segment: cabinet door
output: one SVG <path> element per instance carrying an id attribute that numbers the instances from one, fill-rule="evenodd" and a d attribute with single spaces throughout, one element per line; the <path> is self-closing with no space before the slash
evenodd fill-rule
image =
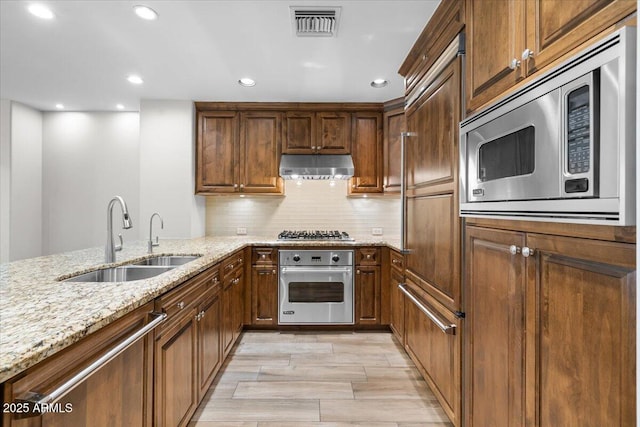
<path id="1" fill-rule="evenodd" d="M 241 117 L 241 162 L 240 191 L 250 193 L 268 193 L 283 194 L 283 182 L 279 175 L 279 169 L 281 137 L 281 113 L 263 112 L 244 112 Z"/>
<path id="2" fill-rule="evenodd" d="M 351 115 L 348 113 L 317 112 L 316 115 L 317 124 L 316 151 L 322 154 L 349 154 L 351 151 Z"/>
<path id="3" fill-rule="evenodd" d="M 465 426 L 519 427 L 524 425 L 524 321 L 525 259 L 522 255 L 512 253 L 510 247 L 522 248 L 524 241 L 523 233 L 467 227 L 466 237 L 465 324 Z M 555 425 L 569 425 L 561 423 Z"/>
<path id="4" fill-rule="evenodd" d="M 251 284 L 252 290 L 252 316 L 254 325 L 277 325 L 278 321 L 278 299 L 278 287 L 276 266 L 262 266 L 253 268 Z"/>
<path id="5" fill-rule="evenodd" d="M 311 112 L 292 112 L 290 111 L 286 113 L 283 126 L 282 154 L 312 154 L 315 150 L 316 142 L 316 126 L 315 113 Z"/>
<path id="6" fill-rule="evenodd" d="M 155 349 L 155 421 L 154 425 L 160 427 L 187 426 L 198 404 L 197 355 L 197 341 L 196 308 L 191 308 L 188 314 L 172 327 L 164 331 L 162 335 L 157 339 Z"/>
<path id="7" fill-rule="evenodd" d="M 404 283 L 404 276 L 397 270 L 391 267 L 390 276 L 391 317 L 390 327 L 402 345 L 404 343 L 405 304 L 404 295 L 400 290 L 398 286 Z"/>
<path id="8" fill-rule="evenodd" d="M 391 193 L 400 192 L 401 178 L 401 166 L 400 162 L 401 156 L 401 133 L 406 131 L 406 120 L 403 107 L 383 113 L 383 122 L 384 148 L 384 193 Z"/>
<path id="9" fill-rule="evenodd" d="M 221 300 L 220 296 L 221 292 L 218 291 L 211 295 L 200 305 L 198 313 L 198 357 L 199 367 L 198 371 L 199 383 L 198 381 L 200 399 L 206 393 L 222 363 L 221 336 Z"/>
<path id="10" fill-rule="evenodd" d="M 352 131 L 353 139 L 351 148 L 354 164 L 354 175 L 350 182 L 350 193 L 354 194 L 363 193 L 379 193 L 383 192 L 383 170 L 382 123 L 382 118 L 380 113 L 374 113 L 358 112 L 353 114 L 353 126 Z"/>
<path id="11" fill-rule="evenodd" d="M 458 130 L 460 118 L 461 81 L 460 70 L 460 60 L 456 59 L 449 64 L 429 85 L 423 94 L 411 107 L 407 112 L 407 126 L 410 132 L 417 134 L 408 138 L 406 142 L 406 174 L 408 190 L 419 190 L 423 187 L 429 186 L 432 192 L 434 187 L 439 191 L 445 190 L 452 191 L 457 190 L 458 152 Z"/>
<path id="12" fill-rule="evenodd" d="M 224 358 L 230 353 L 234 339 L 234 330 L 233 326 L 235 322 L 234 308 L 235 294 L 234 295 L 235 287 L 235 276 L 232 276 L 225 279 L 223 283 L 222 302 L 222 345 Z"/>
<path id="13" fill-rule="evenodd" d="M 380 325 L 380 267 L 375 266 L 356 266 L 356 273 L 355 281 L 356 303 L 356 324 L 363 325 Z"/>
<path id="14" fill-rule="evenodd" d="M 535 391 L 535 399 L 528 408 L 528 416 L 532 421 L 536 415 L 540 426 L 635 426 L 635 277 L 635 245 L 580 239 L 529 234 L 527 238 L 527 246 L 534 250 L 534 255 L 528 258 L 527 309 L 527 348 L 537 349 L 535 356 L 527 351 L 527 388 Z"/>
<path id="15" fill-rule="evenodd" d="M 504 92 L 515 84 L 524 74 L 517 61 L 521 60 L 520 55 L 524 48 L 525 28 L 524 16 L 526 7 L 526 1 L 514 0 L 467 0 L 465 5 L 466 11 L 467 59 L 466 70 L 466 88 L 467 112 L 471 112 Z"/>
<path id="16" fill-rule="evenodd" d="M 246 281 L 243 267 L 238 270 L 236 278 L 236 283 L 234 287 L 233 294 L 233 341 L 237 340 L 242 330 L 244 321 L 244 298 Z"/>
<path id="17" fill-rule="evenodd" d="M 123 352 L 108 362 L 66 394 L 61 397 L 55 412 L 47 412 L 43 415 L 24 418 L 25 414 L 6 411 L 2 414 L 0 424 L 6 427 L 57 427 L 76 426 L 99 427 L 152 426 L 153 337 L 152 333 L 134 343 Z M 136 333 L 147 323 L 149 312 L 154 311 L 152 302 L 121 318 L 29 369 L 17 377 L 2 384 L 3 404 L 9 404 L 31 393 L 46 394 L 50 393 L 119 343 Z"/>
<path id="18" fill-rule="evenodd" d="M 234 112 L 198 112 L 198 125 L 196 153 L 196 193 L 227 193 L 236 191 L 239 178 L 239 170 L 237 169 L 240 159 L 238 135 L 238 114 Z"/>
<path id="19" fill-rule="evenodd" d="M 407 289 L 437 318 L 445 325 L 455 325 L 455 332 L 451 334 L 446 334 L 419 308 L 417 304 L 409 299 L 405 299 L 405 348 L 440 402 L 444 411 L 455 426 L 461 425 L 460 416 L 461 394 L 461 339 L 458 322 L 455 316 L 418 288 L 411 280 L 406 280 Z"/>
<path id="20" fill-rule="evenodd" d="M 528 0 L 527 5 L 527 36 L 526 47 L 534 54 L 531 58 L 522 62 L 529 75 L 548 64 L 622 19 L 636 10 L 635 2 L 631 0 Z"/>

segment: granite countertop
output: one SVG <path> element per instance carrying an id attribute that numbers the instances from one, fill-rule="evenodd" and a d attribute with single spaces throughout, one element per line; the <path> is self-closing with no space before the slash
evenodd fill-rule
<path id="1" fill-rule="evenodd" d="M 153 255 L 147 255 L 147 241 L 125 242 L 123 250 L 117 253 L 115 266 L 158 255 L 204 255 L 196 260 L 150 279 L 126 282 L 108 283 L 64 282 L 58 280 L 107 266 L 104 262 L 104 248 L 93 248 L 0 264 L 0 383 L 10 378 L 159 296 L 191 277 L 214 265 L 235 251 L 249 245 L 282 246 L 310 245 L 317 246 L 347 246 L 370 245 L 387 246 L 397 250 L 399 246 L 395 240 L 371 239 L 357 239 L 353 242 L 328 241 L 324 242 L 310 241 L 281 242 L 274 239 L 255 236 L 231 236 L 227 237 L 208 237 L 180 240 L 161 240 Z"/>

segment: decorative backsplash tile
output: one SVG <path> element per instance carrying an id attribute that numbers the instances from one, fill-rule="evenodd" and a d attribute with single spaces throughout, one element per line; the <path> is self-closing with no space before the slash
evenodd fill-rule
<path id="1" fill-rule="evenodd" d="M 215 196 L 207 198 L 206 209 L 206 236 L 224 236 L 237 235 L 237 228 L 245 228 L 248 235 L 276 236 L 280 231 L 287 229 L 338 230 L 347 232 L 353 237 L 365 238 L 372 235 L 372 228 L 382 228 L 382 236 L 396 239 L 400 233 L 400 200 L 399 196 L 369 197 L 346 197 L 348 181 L 338 179 L 332 187 L 328 181 L 304 181 L 298 186 L 295 181 L 285 181 L 285 196 L 249 196 L 242 198 L 238 196 Z"/>

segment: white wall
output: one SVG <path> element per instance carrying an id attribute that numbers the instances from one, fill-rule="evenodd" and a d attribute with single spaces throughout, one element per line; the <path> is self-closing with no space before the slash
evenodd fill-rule
<path id="1" fill-rule="evenodd" d="M 15 260 L 39 256 L 42 254 L 42 166 L 43 162 L 42 149 L 43 145 L 42 136 L 42 128 L 43 124 L 41 112 L 15 102 L 11 102 L 11 125 L 10 136 L 11 140 L 10 169 L 10 251 L 9 260 Z"/>
<path id="2" fill-rule="evenodd" d="M 195 135 L 194 131 L 195 115 L 193 102 L 186 101 L 142 100 L 140 107 L 140 182 L 141 229 L 137 237 L 148 239 L 149 233 L 149 219 L 153 212 L 158 212 L 164 220 L 164 230 L 160 230 L 158 225 L 154 225 L 154 235 L 158 235 L 162 238 L 191 238 L 203 236 L 205 231 L 205 208 L 204 197 L 194 196 L 195 182 Z"/>
<path id="3" fill-rule="evenodd" d="M 127 240 L 137 240 L 139 231 L 144 223 L 140 215 L 139 164 L 139 114 L 131 112 L 48 112 L 44 114 L 43 143 L 43 227 L 44 231 L 43 246 L 44 255 L 90 247 L 103 246 L 106 241 L 107 205 L 113 196 L 120 195 L 126 201 L 133 220 L 134 229 L 122 230 L 120 207 L 114 207 L 114 234 L 122 233 L 126 244 Z"/>
<path id="4" fill-rule="evenodd" d="M 10 210 L 11 182 L 10 178 L 11 170 L 11 101 L 7 99 L 0 99 L 0 263 L 9 261 L 10 247 Z"/>
<path id="5" fill-rule="evenodd" d="M 304 181 L 300 187 L 293 181 L 285 181 L 285 197 L 252 196 L 243 198 L 236 196 L 213 196 L 207 198 L 207 235 L 218 236 L 235 235 L 237 226 L 247 228 L 247 234 L 274 237 L 283 230 L 335 230 L 346 231 L 353 237 L 365 238 L 371 237 L 372 227 L 383 227 L 383 238 L 399 239 L 400 233 L 400 200 L 398 196 L 359 198 L 346 198 L 348 181 L 336 181 L 336 186 L 330 187 L 329 181 L 320 180 L 316 181 Z"/>

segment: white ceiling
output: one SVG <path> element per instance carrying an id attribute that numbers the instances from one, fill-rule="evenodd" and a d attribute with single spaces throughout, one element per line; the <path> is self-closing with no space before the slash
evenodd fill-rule
<path id="1" fill-rule="evenodd" d="M 40 1 L 52 9 L 56 17 L 49 21 L 38 19 L 27 12 L 30 1 L 0 0 L 0 97 L 21 102 L 44 111 L 55 110 L 55 103 L 64 103 L 66 111 L 113 110 L 119 102 L 128 110 L 138 110 L 140 99 L 173 99 L 203 101 L 297 101 L 333 102 L 338 101 L 380 102 L 403 96 L 403 80 L 396 72 L 440 0 L 366 0 L 214 1 L 131 0 Z M 289 6 L 342 6 L 337 38 L 298 38 L 293 35 Z M 143 21 L 135 15 L 132 7 L 138 4 L 150 6 L 160 14 L 157 21 Z M 370 88 L 370 82 L 379 76 L 391 81 L 388 87 L 379 89 Z M 247 75 L 257 81 L 256 87 L 244 88 L 237 84 L 238 79 Z M 134 72 L 145 80 L 141 86 L 133 86 L 125 78 Z"/>

